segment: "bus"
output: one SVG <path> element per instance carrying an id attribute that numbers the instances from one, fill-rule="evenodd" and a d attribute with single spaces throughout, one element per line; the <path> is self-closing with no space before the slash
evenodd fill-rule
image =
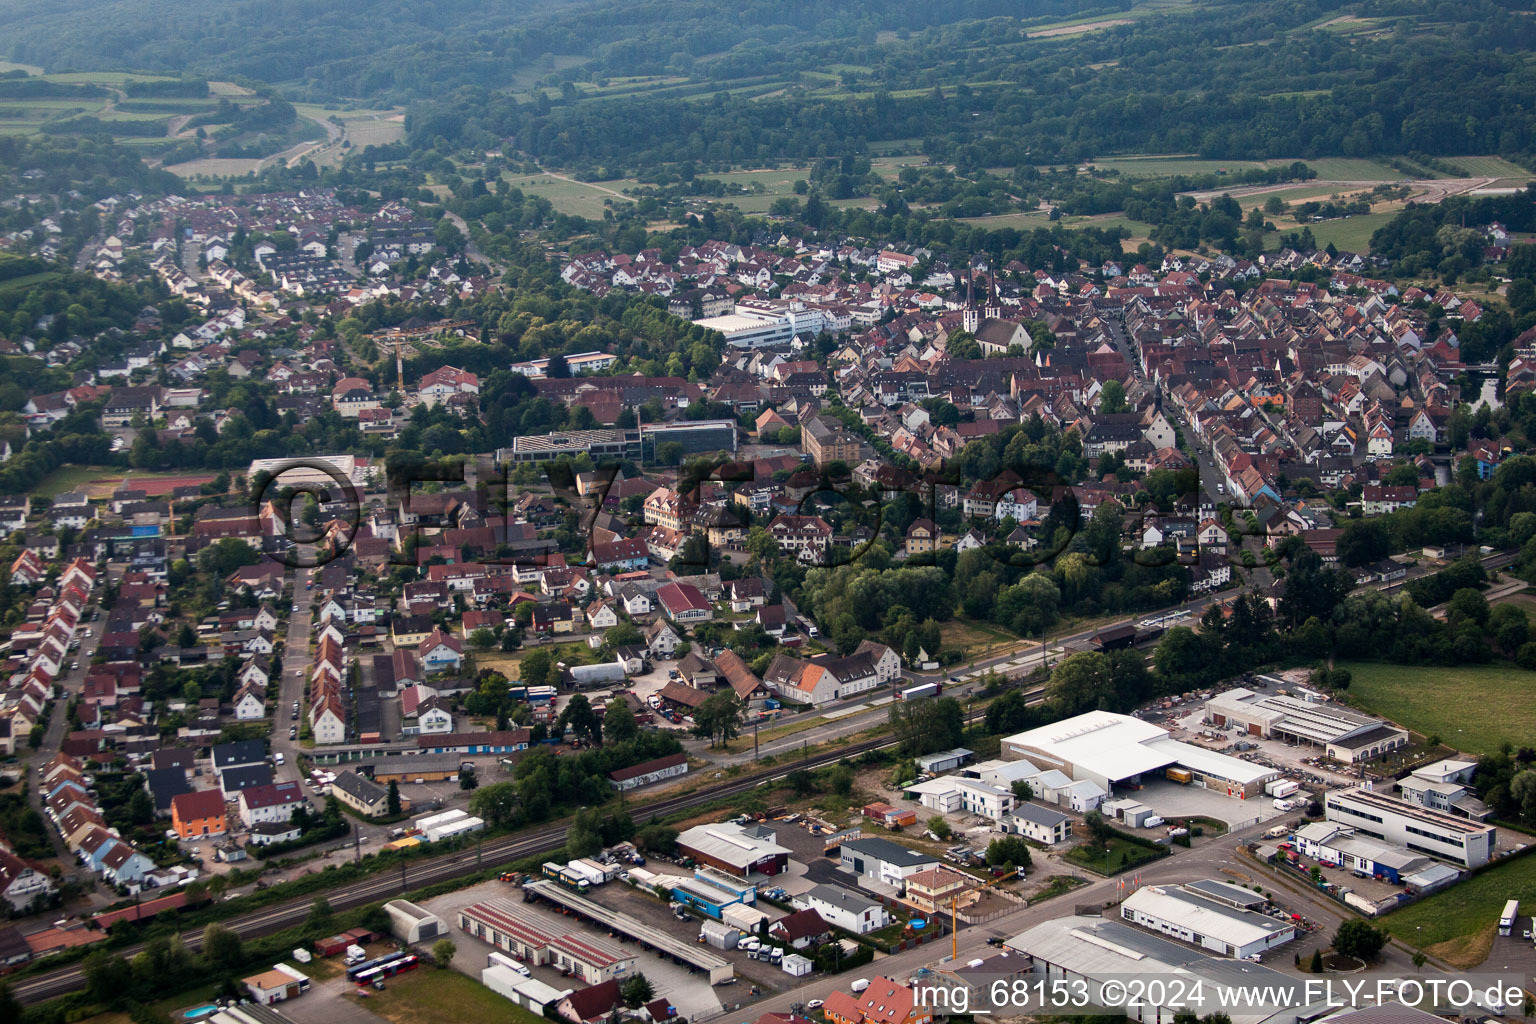
<path id="1" fill-rule="evenodd" d="M 1505 905 L 1499 923 L 1499 935 L 1508 936 L 1512 934 L 1519 907 L 1519 900 L 1510 899 Z"/>
<path id="2" fill-rule="evenodd" d="M 402 970 L 408 970 L 417 966 L 418 956 L 407 952 L 398 951 L 355 965 L 347 970 L 347 980 L 360 984 L 366 984 L 378 978 L 390 976 Z"/>
<path id="3" fill-rule="evenodd" d="M 415 969 L 419 964 L 419 958 L 413 954 L 406 954 L 396 958 L 390 959 L 386 962 L 364 970 L 351 979 L 353 983 L 359 987 L 369 985 L 388 977 L 407 971 Z"/>

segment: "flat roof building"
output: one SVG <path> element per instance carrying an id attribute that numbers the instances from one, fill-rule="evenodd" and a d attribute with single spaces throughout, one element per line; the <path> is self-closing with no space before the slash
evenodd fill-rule
<path id="1" fill-rule="evenodd" d="M 1024 758 L 1045 769 L 1058 769 L 1073 780 L 1089 780 L 1111 793 L 1116 782 L 1136 787 L 1145 777 L 1175 766 L 1187 769 L 1205 788 L 1234 797 L 1254 797 L 1262 794 L 1264 784 L 1280 776 L 1276 770 L 1173 739 L 1165 729 L 1131 716 L 1104 711 L 1093 711 L 1003 739 L 1002 752 L 1010 758 Z"/>
<path id="2" fill-rule="evenodd" d="M 1293 1024 L 1318 1017 L 1327 1007 L 1322 1003 L 1308 1005 L 1305 980 L 1275 971 L 1256 963 L 1215 956 L 1116 920 L 1093 917 L 1064 917 L 1049 920 L 1007 940 L 1006 947 L 1032 957 L 1032 974 L 1065 980 L 1084 979 L 1088 1001 L 1123 1008 L 1127 1018 L 1150 1024 L 1172 1020 L 1175 1008 L 1148 1003 L 1126 1007 L 1124 998 L 1105 1000 L 1101 987 L 1110 980 L 1123 984 L 1128 978 L 1161 979 L 1165 985 L 1147 988 L 1147 992 L 1192 992 L 1197 984 L 1206 992 L 1238 989 L 1268 991 L 1281 1006 L 1220 1006 L 1235 1024 Z"/>
<path id="3" fill-rule="evenodd" d="M 1222 956 L 1246 959 L 1297 938 L 1295 928 L 1290 922 L 1250 910 L 1236 908 L 1180 886 L 1147 886 L 1136 891 L 1121 903 L 1121 918 Z"/>
<path id="4" fill-rule="evenodd" d="M 1375 718 L 1328 703 L 1306 700 L 1290 695 L 1264 695 L 1241 686 L 1212 697 L 1206 704 L 1207 714 L 1217 726 L 1242 725 L 1250 735 L 1276 738 L 1323 747 L 1328 756 L 1343 763 L 1369 760 L 1408 744 L 1408 731 Z"/>
<path id="5" fill-rule="evenodd" d="M 1363 834 L 1426 855 L 1472 868 L 1491 861 L 1496 843 L 1497 829 L 1474 820 L 1434 810 L 1376 792 L 1357 788 L 1327 795 L 1325 801 L 1327 821 L 1354 829 Z"/>

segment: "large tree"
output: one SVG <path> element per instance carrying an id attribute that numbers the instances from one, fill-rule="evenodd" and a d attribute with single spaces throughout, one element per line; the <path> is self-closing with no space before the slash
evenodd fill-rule
<path id="1" fill-rule="evenodd" d="M 726 743 L 740 734 L 745 706 L 732 690 L 723 690 L 708 697 L 693 713 L 694 723 L 693 730 L 695 734 L 709 739 L 711 747 Z"/>
<path id="2" fill-rule="evenodd" d="M 1053 671 L 1046 687 L 1047 697 L 1056 705 L 1063 716 L 1069 716 L 1092 710 L 1112 707 L 1116 701 L 1110 660 L 1106 655 L 1096 652 L 1085 652 L 1072 655 L 1061 662 Z"/>
<path id="3" fill-rule="evenodd" d="M 625 700 L 616 697 L 610 700 L 606 707 L 602 725 L 604 739 L 610 743 L 621 742 L 635 738 L 638 734 L 639 728 L 634 715 Z"/>

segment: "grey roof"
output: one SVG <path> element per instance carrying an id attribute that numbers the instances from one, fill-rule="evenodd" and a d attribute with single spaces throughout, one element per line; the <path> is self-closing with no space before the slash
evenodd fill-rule
<path id="1" fill-rule="evenodd" d="M 146 786 L 154 801 L 157 811 L 169 811 L 173 796 L 192 791 L 192 787 L 188 784 L 185 771 L 178 767 L 150 769 L 144 772 Z"/>
<path id="2" fill-rule="evenodd" d="M 221 788 L 227 793 L 272 783 L 273 775 L 270 767 L 263 763 L 225 769 L 220 776 Z"/>
<path id="3" fill-rule="evenodd" d="M 387 789 L 372 780 L 353 772 L 342 772 L 337 775 L 333 785 L 354 798 L 366 803 L 375 803 L 387 796 Z"/>
<path id="4" fill-rule="evenodd" d="M 1256 906 L 1267 902 L 1263 895 L 1220 880 L 1210 879 L 1203 879 L 1185 883 L 1186 888 L 1199 892 L 1218 900 L 1243 906 Z"/>
<path id="5" fill-rule="evenodd" d="M 805 899 L 815 899 L 830 905 L 858 914 L 882 906 L 879 902 L 843 887 L 829 884 L 818 884 L 805 894 Z"/>
<path id="6" fill-rule="evenodd" d="M 266 745 L 264 740 L 242 740 L 218 745 L 212 747 L 212 759 L 214 767 L 219 770 L 232 765 L 248 765 L 264 761 L 266 754 Z"/>
<path id="7" fill-rule="evenodd" d="M 1062 822 L 1068 820 L 1068 816 L 1030 802 L 1025 802 L 1015 806 L 1012 812 L 1014 816 L 1039 825 L 1053 828 Z"/>
<path id="8" fill-rule="evenodd" d="M 844 850 L 852 850 L 857 853 L 900 867 L 919 867 L 938 864 L 937 858 L 918 852 L 886 839 L 878 837 L 864 837 L 859 839 L 845 840 L 841 845 Z"/>

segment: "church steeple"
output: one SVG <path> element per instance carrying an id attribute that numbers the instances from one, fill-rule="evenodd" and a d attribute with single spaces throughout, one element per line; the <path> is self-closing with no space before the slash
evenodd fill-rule
<path id="1" fill-rule="evenodd" d="M 984 312 L 987 319 L 1000 319 L 1002 315 L 1001 305 L 997 295 L 995 279 L 995 274 L 989 269 L 989 292 L 987 305 Z"/>
<path id="2" fill-rule="evenodd" d="M 974 284 L 974 267 L 971 263 L 967 265 L 967 292 L 962 321 L 963 330 L 974 335 L 979 325 L 979 315 L 975 305 Z"/>

